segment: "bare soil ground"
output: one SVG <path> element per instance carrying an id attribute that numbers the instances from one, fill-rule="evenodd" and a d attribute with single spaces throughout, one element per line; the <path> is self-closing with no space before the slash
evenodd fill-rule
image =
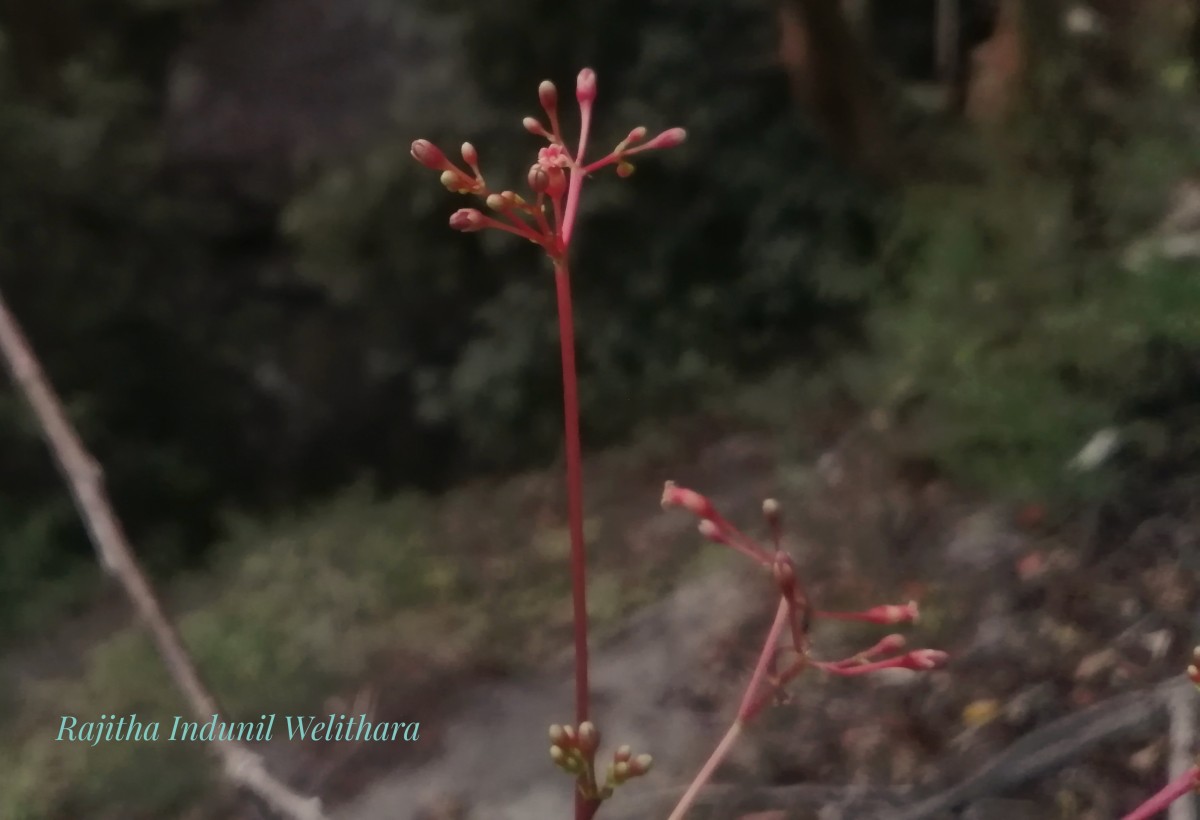
<path id="1" fill-rule="evenodd" d="M 663 513 L 656 505 L 662 478 L 672 478 L 709 494 L 725 514 L 752 532 L 760 532 L 757 509 L 764 496 L 779 497 L 787 513 L 790 545 L 819 608 L 852 609 L 916 598 L 922 604 L 923 621 L 908 632 L 911 644 L 941 648 L 953 654 L 949 668 L 928 674 L 898 672 L 842 681 L 811 673 L 792 686 L 790 701 L 767 712 L 719 775 L 694 817 L 778 820 L 849 818 L 1114 818 L 1141 801 L 1166 780 L 1171 736 L 1188 744 L 1194 715 L 1190 688 L 1179 683 L 1194 637 L 1198 584 L 1187 563 L 1195 544 L 1195 522 L 1165 503 L 1152 517 L 1118 519 L 1097 509 L 1064 523 L 1050 522 L 1037 504 L 1006 508 L 962 496 L 925 469 L 893 458 L 881 437 L 848 431 L 812 463 L 781 463 L 769 438 L 754 434 L 696 435 L 686 469 L 633 458 L 627 475 L 611 460 L 592 500 L 596 584 L 643 587 L 649 603 L 639 611 L 607 612 L 596 643 L 597 719 L 608 740 L 655 754 L 655 772 L 617 795 L 604 814 L 612 818 L 661 817 L 725 729 L 774 608 L 770 583 L 738 556 L 702 542 L 686 515 Z M 410 714 L 418 707 L 431 742 L 415 760 L 351 758 L 327 780 L 344 820 L 568 817 L 569 781 L 548 763 L 544 726 L 570 716 L 566 626 L 567 603 L 558 615 L 497 642 L 498 654 L 434 672 L 420 662 L 397 663 L 396 680 L 376 683 Z M 504 570 L 504 544 L 489 541 L 495 523 L 474 520 L 465 495 L 462 508 L 446 510 L 447 541 L 474 554 L 481 585 L 523 583 L 520 567 Z M 560 525 L 557 482 L 550 473 L 527 481 L 512 510 L 545 526 Z M 840 657 L 872 642 L 885 630 L 825 622 L 814 633 L 818 653 Z"/>

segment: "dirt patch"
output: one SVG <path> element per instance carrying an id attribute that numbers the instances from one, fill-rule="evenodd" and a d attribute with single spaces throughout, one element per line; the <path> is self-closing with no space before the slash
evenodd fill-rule
<path id="1" fill-rule="evenodd" d="M 849 436 L 809 463 L 773 464 L 765 440 L 733 437 L 696 450 L 692 478 L 676 472 L 670 476 L 709 492 L 729 516 L 755 532 L 755 509 L 764 495 L 777 495 L 788 510 L 792 549 L 820 608 L 858 608 L 920 596 L 925 620 L 908 633 L 912 643 L 951 651 L 951 667 L 931 674 L 899 673 L 843 681 L 812 674 L 793 685 L 791 701 L 766 713 L 720 774 L 694 818 L 725 818 L 778 810 L 783 818 L 1005 816 L 1107 818 L 1129 809 L 1164 781 L 1166 757 L 1166 702 L 1189 651 L 1198 585 L 1171 548 L 1144 526 L 1098 536 L 1094 526 L 1049 526 L 1036 511 L 985 504 L 952 492 L 933 475 L 914 474 L 868 437 Z M 608 738 L 655 754 L 655 772 L 604 809 L 610 818 L 666 816 L 671 802 L 723 731 L 739 696 L 772 605 L 770 584 L 734 556 L 715 553 L 707 575 L 689 582 L 669 560 L 655 565 L 653 545 L 692 537 L 693 550 L 714 550 L 686 532 L 692 523 L 646 506 L 605 518 L 602 565 L 637 559 L 635 566 L 669 574 L 672 595 L 623 622 L 596 653 L 597 720 Z M 558 818 L 569 816 L 569 782 L 548 764 L 544 726 L 569 717 L 569 668 L 564 660 L 462 691 L 456 700 L 436 755 L 382 778 L 340 810 L 342 820 L 433 817 Z M 817 653 L 842 656 L 873 641 L 883 630 L 829 622 L 815 630 Z M 648 482 L 630 477 L 625 493 Z"/>

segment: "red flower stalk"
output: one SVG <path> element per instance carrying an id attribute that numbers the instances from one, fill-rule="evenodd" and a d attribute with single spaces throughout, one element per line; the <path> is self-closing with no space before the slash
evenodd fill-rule
<path id="1" fill-rule="evenodd" d="M 918 620 L 919 614 L 918 604 L 914 601 L 904 605 L 885 605 L 877 606 L 861 612 L 829 612 L 823 611 L 816 613 L 818 617 L 841 620 L 859 621 L 885 625 L 903 623 L 914 623 Z"/>
<path id="2" fill-rule="evenodd" d="M 1200 767 L 1193 767 L 1182 776 L 1171 782 L 1152 797 L 1129 814 L 1121 820 L 1147 820 L 1165 811 L 1177 800 L 1196 791 L 1200 786 Z"/>
<path id="3" fill-rule="evenodd" d="M 450 217 L 450 227 L 467 233 L 492 228 L 517 235 L 541 246 L 554 266 L 562 368 L 568 518 L 571 547 L 570 559 L 574 625 L 576 722 L 581 726 L 589 724 L 588 645 L 586 590 L 586 552 L 583 529 L 582 459 L 579 426 L 579 410 L 568 252 L 574 228 L 584 179 L 592 172 L 620 160 L 620 155 L 680 145 L 687 136 L 683 129 L 673 128 L 633 150 L 627 144 L 643 139 L 646 130 L 634 128 L 627 140 L 604 160 L 588 168 L 584 164 L 597 86 L 595 71 L 584 68 L 577 77 L 575 98 L 580 110 L 580 131 L 574 151 L 568 148 L 562 134 L 558 112 L 559 96 L 555 85 L 547 80 L 538 86 L 538 99 L 550 127 L 530 116 L 522 120 L 525 130 L 548 141 L 527 174 L 532 203 L 509 191 L 495 192 L 489 188 L 479 167 L 478 153 L 471 143 L 464 143 L 461 150 L 464 163 L 472 170 L 470 174 L 450 161 L 441 150 L 427 140 L 415 140 L 410 153 L 421 165 L 441 173 L 441 183 L 452 192 L 480 197 L 496 217 L 491 217 L 474 208 L 461 209 Z M 576 820 L 589 820 L 606 794 L 600 789 L 577 789 Z M 618 778 L 633 777 L 650 764 L 638 758 L 615 763 L 621 767 Z M 559 762 L 576 760 L 557 744 Z M 595 784 L 593 771 L 588 782 Z"/>

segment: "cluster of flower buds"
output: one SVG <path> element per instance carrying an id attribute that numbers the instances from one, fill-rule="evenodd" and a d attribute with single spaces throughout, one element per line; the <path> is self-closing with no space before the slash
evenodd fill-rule
<path id="1" fill-rule="evenodd" d="M 556 765 L 576 778 L 579 790 L 586 799 L 600 801 L 611 796 L 616 787 L 632 779 L 646 774 L 652 766 L 652 757 L 647 754 L 633 755 L 629 746 L 624 745 L 615 750 L 603 787 L 598 784 L 595 775 L 595 758 L 600 742 L 600 732 L 591 721 L 585 721 L 577 728 L 567 725 L 552 725 L 549 730 L 551 742 L 550 755 Z"/>
<path id="2" fill-rule="evenodd" d="M 548 141 L 527 173 L 527 182 L 532 195 L 532 202 L 512 191 L 494 191 L 489 188 L 479 167 L 478 153 L 471 143 L 464 143 L 461 150 L 462 160 L 468 171 L 451 160 L 433 143 L 419 138 L 412 144 L 411 155 L 425 167 L 440 172 L 442 184 L 451 192 L 479 197 L 495 216 L 489 216 L 477 208 L 462 208 L 450 218 L 451 228 L 468 232 L 492 228 L 508 232 L 542 246 L 553 260 L 565 255 L 578 207 L 579 191 L 584 177 L 611 165 L 619 176 L 626 177 L 634 172 L 630 157 L 652 150 L 677 146 L 685 140 L 686 132 L 681 128 L 671 128 L 648 140 L 645 127 L 636 127 L 605 156 L 587 164 L 584 158 L 596 89 L 596 75 L 591 69 L 583 69 L 577 77 L 576 98 L 580 113 L 580 132 L 574 152 L 567 147 L 560 125 L 557 87 L 550 81 L 542 82 L 538 90 L 539 101 L 546 116 L 546 122 L 527 116 L 522 123 L 527 131 Z"/>
<path id="3" fill-rule="evenodd" d="M 609 793 L 617 786 L 621 785 L 630 780 L 647 774 L 652 766 L 653 760 L 650 754 L 641 754 L 634 756 L 631 749 L 628 745 L 622 745 L 613 753 L 613 759 L 608 768 L 605 788 Z"/>
<path id="4" fill-rule="evenodd" d="M 782 547 L 782 524 L 779 504 L 771 498 L 764 502 L 763 511 L 771 538 L 771 548 L 766 547 L 743 533 L 718 513 L 711 501 L 695 491 L 666 482 L 662 498 L 663 508 L 682 508 L 699 518 L 698 530 L 707 540 L 729 547 L 746 556 L 770 572 L 788 609 L 793 648 L 798 656 L 789 669 L 776 679 L 782 684 L 810 665 L 836 675 L 850 676 L 886 669 L 928 670 L 943 666 L 948 659 L 947 654 L 938 650 L 921 649 L 904 652 L 905 640 L 901 635 L 890 635 L 873 646 L 846 659 L 830 662 L 815 661 L 809 655 L 808 633 L 812 618 L 823 618 L 859 621 L 882 625 L 913 623 L 918 619 L 919 611 L 915 602 L 899 605 L 882 605 L 855 612 L 832 612 L 812 609 L 797 575 L 794 562 Z"/>

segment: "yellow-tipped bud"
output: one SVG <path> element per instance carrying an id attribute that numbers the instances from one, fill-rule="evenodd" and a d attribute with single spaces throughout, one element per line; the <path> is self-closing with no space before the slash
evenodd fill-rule
<path id="1" fill-rule="evenodd" d="M 625 782 L 630 776 L 630 763 L 623 761 L 614 764 L 611 770 L 610 778 L 615 785 L 619 785 Z"/>
<path id="2" fill-rule="evenodd" d="M 539 101 L 543 107 L 549 112 L 556 109 L 558 99 L 556 86 L 550 80 L 545 80 L 538 86 L 538 93 Z"/>
<path id="3" fill-rule="evenodd" d="M 600 743 L 600 733 L 596 726 L 590 721 L 586 721 L 579 725 L 578 736 L 578 747 L 585 755 L 590 756 L 594 754 Z"/>
<path id="4" fill-rule="evenodd" d="M 647 754 L 640 754 L 629 762 L 629 771 L 630 777 L 640 776 L 646 774 L 651 768 L 653 764 L 653 759 L 651 755 Z"/>
<path id="5" fill-rule="evenodd" d="M 468 142 L 464 142 L 461 147 L 461 152 L 464 162 L 474 169 L 478 164 L 479 160 L 477 151 L 473 145 Z"/>

